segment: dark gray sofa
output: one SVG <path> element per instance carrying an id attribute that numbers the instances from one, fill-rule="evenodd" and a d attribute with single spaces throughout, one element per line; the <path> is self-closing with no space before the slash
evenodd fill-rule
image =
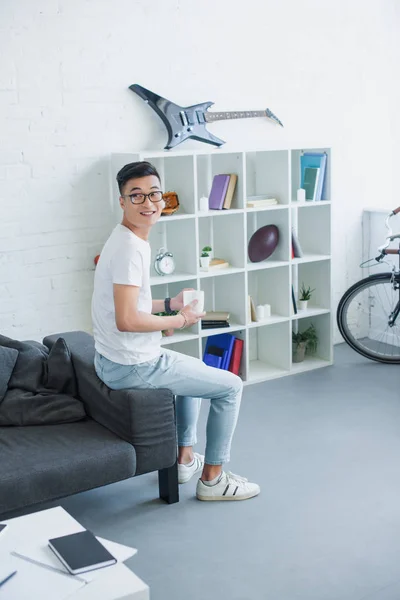
<path id="1" fill-rule="evenodd" d="M 86 417 L 76 422 L 57 424 L 0 427 L 0 514 L 41 502 L 59 498 L 153 471 L 159 471 L 159 496 L 170 504 L 179 500 L 177 479 L 175 410 L 173 394 L 168 389 L 112 391 L 99 380 L 93 367 L 94 345 L 92 336 L 83 332 L 68 332 L 45 337 L 42 344 L 51 349 L 59 337 L 64 339 L 71 354 L 77 389 L 76 397 L 84 404 Z"/>

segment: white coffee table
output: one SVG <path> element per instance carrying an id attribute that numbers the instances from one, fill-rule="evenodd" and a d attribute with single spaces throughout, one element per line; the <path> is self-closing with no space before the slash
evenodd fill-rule
<path id="1" fill-rule="evenodd" d="M 78 532 L 82 530 L 82 526 L 60 506 L 50 509 L 19 517 L 5 521 L 9 526 L 6 532 L 2 535 L 0 543 L 1 554 L 8 553 L 27 545 L 46 541 L 51 538 Z M 98 571 L 99 576 L 72 595 L 73 600 L 149 600 L 149 589 L 147 585 L 122 563 L 117 564 Z M 24 560 L 18 557 L 19 565 L 18 572 L 15 578 L 24 576 Z M 31 586 L 35 584 L 31 581 L 25 583 L 30 587 L 32 598 L 40 600 Z M 32 565 L 27 563 L 26 567 L 32 570 Z M 35 569 L 44 569 L 44 567 L 35 566 Z M 7 582 L 4 586 L 4 593 L 6 591 Z"/>

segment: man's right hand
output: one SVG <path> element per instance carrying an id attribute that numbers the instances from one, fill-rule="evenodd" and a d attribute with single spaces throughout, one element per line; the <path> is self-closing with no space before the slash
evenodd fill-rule
<path id="1" fill-rule="evenodd" d="M 196 306 L 199 300 L 193 300 L 179 312 L 184 313 L 187 321 L 186 327 L 192 326 L 197 323 L 205 314 L 205 312 L 200 313 L 196 312 Z"/>

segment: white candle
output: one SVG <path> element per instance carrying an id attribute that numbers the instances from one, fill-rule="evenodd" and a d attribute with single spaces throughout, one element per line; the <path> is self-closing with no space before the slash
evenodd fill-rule
<path id="1" fill-rule="evenodd" d="M 199 210 L 202 212 L 208 211 L 209 209 L 209 201 L 207 197 L 204 196 L 199 199 Z"/>
<path id="2" fill-rule="evenodd" d="M 305 202 L 306 199 L 305 190 L 306 189 L 300 188 L 297 191 L 297 201 L 300 202 Z"/>
<path id="3" fill-rule="evenodd" d="M 271 305 L 267 304 L 264 304 L 264 318 L 267 318 L 271 316 Z"/>
<path id="4" fill-rule="evenodd" d="M 257 305 L 256 308 L 256 317 L 257 321 L 260 321 L 264 319 L 265 318 L 264 307 L 263 305 Z"/>

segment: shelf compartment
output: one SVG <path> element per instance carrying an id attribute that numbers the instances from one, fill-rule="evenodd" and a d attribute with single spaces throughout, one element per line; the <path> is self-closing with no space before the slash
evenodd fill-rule
<path id="1" fill-rule="evenodd" d="M 248 269 L 256 269 L 276 263 L 279 265 L 289 261 L 291 240 L 289 237 L 289 210 L 281 210 L 279 211 L 257 211 L 246 215 L 247 227 L 247 242 L 246 246 L 247 262 Z M 279 241 L 277 247 L 270 257 L 257 263 L 251 262 L 248 256 L 248 250 L 249 242 L 252 236 L 257 230 L 266 225 L 277 225 L 279 232 Z"/>
<path id="2" fill-rule="evenodd" d="M 292 329 L 297 332 L 306 330 L 312 323 L 315 326 L 318 338 L 318 345 L 315 355 L 306 354 L 306 359 L 309 365 L 318 364 L 321 362 L 325 364 L 331 364 L 333 359 L 332 338 L 332 316 L 330 312 L 327 313 L 298 319 L 292 322 Z M 303 363 L 292 363 L 292 370 L 302 371 L 301 364 Z M 307 370 L 307 366 L 302 370 Z"/>
<path id="3" fill-rule="evenodd" d="M 221 277 L 212 277 L 200 280 L 200 287 L 204 292 L 205 299 L 204 306 L 204 311 L 226 311 L 230 313 L 230 322 L 236 326 L 245 327 L 246 317 L 245 286 L 245 273 L 243 272 Z M 206 330 L 201 330 L 202 334 Z"/>
<path id="4" fill-rule="evenodd" d="M 151 276 L 154 277 L 158 275 L 154 268 L 154 260 L 157 254 L 158 250 L 162 247 L 173 253 L 176 266 L 176 271 L 170 277 L 170 282 L 181 278 L 179 274 L 184 276 L 188 274 L 195 278 L 197 271 L 196 248 L 196 223 L 194 219 L 188 219 L 179 221 L 175 220 L 171 221 L 164 220 L 155 224 L 150 232 L 149 240 L 152 250 Z M 160 276 L 164 278 L 168 276 Z"/>
<path id="5" fill-rule="evenodd" d="M 239 328 L 235 329 L 229 328 L 225 328 L 227 329 L 209 330 L 207 334 L 202 337 L 201 347 L 202 357 L 204 354 L 205 348 L 208 336 L 217 335 L 224 333 L 232 334 L 235 338 L 239 338 L 244 341 L 243 350 L 240 365 L 239 371 L 239 375 L 244 381 L 246 377 L 246 344 L 245 340 L 246 336 L 246 332 L 244 328 Z"/>
<path id="6" fill-rule="evenodd" d="M 298 300 L 302 284 L 314 290 L 308 303 L 308 311 L 299 311 L 296 317 L 300 319 L 303 315 L 301 313 L 312 311 L 314 315 L 322 312 L 328 312 L 331 308 L 331 262 L 316 261 L 318 262 L 304 262 L 292 267 L 292 283 L 296 299 Z"/>
<path id="7" fill-rule="evenodd" d="M 306 254 L 329 255 L 331 246 L 331 205 L 323 205 L 323 206 L 304 208 L 297 208 L 297 227 L 296 229 L 302 250 Z"/>
<path id="8" fill-rule="evenodd" d="M 249 358 L 247 377 L 247 381 L 252 383 L 281 376 L 288 374 L 290 367 L 289 347 L 290 337 L 290 322 L 288 321 L 269 325 L 262 325 L 248 329 L 248 360 Z"/>
<path id="9" fill-rule="evenodd" d="M 332 364 L 332 361 L 325 360 L 311 356 L 306 355 L 305 360 L 299 363 L 292 363 L 291 374 L 295 374 L 329 366 Z"/>
<path id="10" fill-rule="evenodd" d="M 179 337 L 185 335 L 181 332 L 177 332 L 171 337 L 163 338 L 162 347 L 168 348 L 177 352 L 191 356 L 195 358 L 200 358 L 200 352 L 199 341 L 198 337 L 193 336 L 193 339 L 182 339 Z M 174 341 L 175 334 L 177 336 Z"/>
<path id="11" fill-rule="evenodd" d="M 198 255 L 200 260 L 201 249 L 206 246 L 211 246 L 214 258 L 226 259 L 231 268 L 244 268 L 245 264 L 244 245 L 244 214 L 229 214 L 229 211 L 225 211 L 225 217 L 215 219 L 209 216 L 199 220 L 199 240 Z M 208 273 L 207 271 L 203 272 L 199 273 Z"/>
<path id="12" fill-rule="evenodd" d="M 244 205 L 244 160 L 243 153 L 217 152 L 219 154 L 197 155 L 196 159 L 197 171 L 197 195 L 199 199 L 202 196 L 209 197 L 214 176 L 220 174 L 236 174 L 238 178 L 231 204 L 231 209 L 243 209 Z M 214 211 L 219 213 L 224 211 Z"/>
<path id="13" fill-rule="evenodd" d="M 293 149 L 291 152 L 291 190 L 292 204 L 297 204 L 297 189 L 300 188 L 300 158 L 303 151 L 302 149 Z M 315 148 L 311 149 L 307 148 L 305 152 L 323 153 L 324 151 L 327 155 L 327 159 L 325 175 L 326 183 L 325 190 L 326 188 L 326 196 L 323 197 L 321 201 L 330 200 L 331 196 L 331 151 L 327 148 Z M 312 204 L 319 204 L 319 202 L 307 202 L 307 205 Z"/>
<path id="14" fill-rule="evenodd" d="M 181 216 L 185 214 L 195 214 L 195 188 L 194 184 L 195 160 L 193 156 L 187 155 L 181 156 L 176 156 L 154 157 L 150 156 L 146 159 L 155 166 L 160 176 L 161 182 L 161 189 L 165 192 L 176 192 L 180 203 L 179 208 L 175 214 Z M 184 178 L 181 173 L 185 173 Z"/>
<path id="15" fill-rule="evenodd" d="M 291 300 L 289 296 L 289 289 L 290 283 L 289 279 L 290 273 L 289 267 L 280 267 L 273 269 L 268 269 L 260 271 L 253 271 L 248 273 L 248 294 L 252 297 L 255 307 L 259 304 L 270 304 L 271 308 L 271 317 L 261 322 L 273 323 L 276 318 L 285 317 L 289 317 L 290 314 Z M 251 323 L 250 315 L 248 315 L 248 323 Z"/>
<path id="16" fill-rule="evenodd" d="M 287 150 L 276 150 L 272 151 L 259 151 L 246 153 L 246 197 L 257 195 L 267 195 L 265 196 L 276 198 L 279 204 L 288 205 L 290 196 L 289 193 L 289 154 Z"/>

